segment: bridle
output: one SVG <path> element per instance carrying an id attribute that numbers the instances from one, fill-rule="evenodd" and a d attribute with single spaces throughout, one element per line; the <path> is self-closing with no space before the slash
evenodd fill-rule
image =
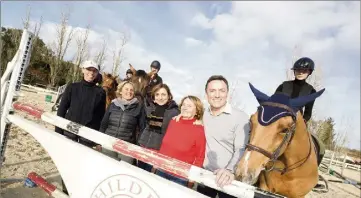
<path id="1" fill-rule="evenodd" d="M 282 149 L 285 145 L 288 146 L 291 142 L 293 138 L 295 132 L 296 126 L 296 115 L 292 109 L 286 105 L 278 103 L 272 102 L 264 102 L 260 104 L 259 108 L 262 106 L 269 106 L 276 107 L 284 109 L 290 113 L 292 117 L 293 122 L 290 128 L 289 127 L 285 133 L 284 132 L 285 135 L 281 143 L 276 149 L 273 153 L 269 152 L 264 149 L 254 145 L 250 144 L 246 144 L 246 149 L 248 149 L 251 151 L 255 151 L 260 153 L 269 158 L 271 160 L 266 164 L 271 163 L 271 167 L 269 168 L 265 167 L 264 171 L 268 172 L 274 170 L 281 172 L 281 174 L 284 174 L 289 171 L 297 168 L 303 165 L 307 160 L 310 156 L 311 152 L 311 141 L 309 137 L 309 146 L 310 144 L 308 156 L 304 158 L 293 164 L 289 166 L 288 167 L 285 163 L 285 167 L 282 169 L 274 167 L 276 162 L 280 156 L 280 153 Z M 302 163 L 295 167 L 291 168 L 290 167 L 294 166 L 300 162 L 302 162 Z"/>

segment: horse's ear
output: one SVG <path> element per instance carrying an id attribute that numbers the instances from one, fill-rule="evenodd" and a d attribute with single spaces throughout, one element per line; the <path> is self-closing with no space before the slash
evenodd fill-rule
<path id="1" fill-rule="evenodd" d="M 261 103 L 268 100 L 269 98 L 269 96 L 268 96 L 257 89 L 250 83 L 249 84 L 249 85 L 251 89 L 251 90 L 259 103 Z"/>
<path id="2" fill-rule="evenodd" d="M 102 76 L 106 76 L 106 73 L 104 72 L 102 72 Z"/>
<path id="3" fill-rule="evenodd" d="M 305 96 L 298 97 L 293 99 L 290 99 L 290 103 L 291 107 L 298 109 L 298 108 L 302 107 L 308 103 L 315 100 L 317 98 L 322 95 L 325 90 L 325 88 L 315 93 Z"/>
<path id="4" fill-rule="evenodd" d="M 146 74 L 150 77 L 152 76 L 158 71 L 153 70 L 155 71 L 152 71 Z"/>
<path id="5" fill-rule="evenodd" d="M 133 65 L 129 63 L 130 69 L 132 71 L 133 75 L 136 75 L 136 72 L 135 68 L 132 66 Z"/>

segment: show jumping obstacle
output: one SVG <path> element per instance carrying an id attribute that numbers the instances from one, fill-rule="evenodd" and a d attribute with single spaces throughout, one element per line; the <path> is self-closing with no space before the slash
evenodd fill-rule
<path id="1" fill-rule="evenodd" d="M 163 170 L 177 174 L 196 182 L 224 192 L 237 197 L 251 198 L 256 197 L 283 197 L 281 196 L 265 192 L 257 188 L 238 181 L 233 181 L 231 185 L 228 185 L 221 189 L 215 184 L 215 175 L 211 172 L 203 169 L 140 147 L 107 135 L 98 131 L 91 129 L 31 106 L 17 102 L 13 103 L 14 94 L 19 91 L 24 73 L 29 63 L 33 34 L 24 29 L 19 49 L 16 56 L 8 65 L 1 82 L 5 82 L 12 73 L 8 89 L 4 91 L 6 98 L 4 104 L 2 101 L 0 159 L 2 165 L 8 134 L 12 123 L 29 133 L 38 141 L 51 157 L 56 166 L 66 186 L 69 193 L 69 197 L 76 198 L 83 198 L 87 197 L 96 198 L 103 198 L 120 196 L 138 198 L 162 198 L 175 197 L 173 198 L 195 197 L 200 198 L 205 196 L 191 189 L 182 186 L 124 162 L 115 160 L 97 151 L 70 140 L 69 139 L 42 126 L 16 115 L 10 114 L 11 107 L 17 110 L 24 111 L 44 121 L 102 145 L 103 147 L 148 163 L 153 165 Z M 1 93 L 3 95 L 3 88 Z"/>

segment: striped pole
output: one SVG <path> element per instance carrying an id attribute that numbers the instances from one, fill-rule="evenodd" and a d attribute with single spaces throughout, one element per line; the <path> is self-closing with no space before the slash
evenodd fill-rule
<path id="1" fill-rule="evenodd" d="M 14 109 L 22 111 L 34 116 L 37 118 L 80 136 L 102 145 L 105 148 L 142 161 L 150 164 L 163 170 L 168 171 L 173 173 L 218 190 L 237 197 L 282 197 L 282 196 L 266 192 L 253 186 L 238 181 L 234 181 L 229 185 L 225 186 L 222 188 L 218 187 L 215 181 L 215 176 L 212 172 L 166 156 L 154 151 L 144 148 L 138 146 L 107 135 L 98 131 L 88 128 L 60 117 L 27 104 L 24 104 L 16 101 L 13 105 Z"/>
<path id="2" fill-rule="evenodd" d="M 53 185 L 48 183 L 47 181 L 36 173 L 34 172 L 32 172 L 28 174 L 28 178 L 38 186 L 42 188 L 48 195 L 53 197 L 56 198 L 69 198 L 69 196 L 65 194 L 61 191 L 56 188 L 57 187 Z"/>

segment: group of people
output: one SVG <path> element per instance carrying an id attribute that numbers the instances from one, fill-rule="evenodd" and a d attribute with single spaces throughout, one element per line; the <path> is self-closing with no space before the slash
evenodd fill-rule
<path id="1" fill-rule="evenodd" d="M 109 107 L 105 110 L 105 91 L 97 85 L 97 78 L 99 71 L 99 66 L 93 61 L 86 61 L 81 65 L 84 76 L 83 80 L 68 85 L 63 95 L 57 114 L 59 116 L 114 137 L 160 153 L 193 165 L 212 171 L 216 176 L 216 182 L 218 186 L 222 187 L 231 183 L 235 178 L 234 174 L 237 163 L 241 158 L 249 138 L 250 127 L 248 114 L 231 106 L 227 101 L 229 90 L 228 80 L 221 75 L 214 75 L 209 78 L 204 86 L 209 108 L 204 108 L 202 102 L 198 97 L 190 95 L 183 97 L 179 103 L 174 100 L 169 86 L 163 82 L 162 78 L 158 75 L 161 65 L 159 61 L 152 61 L 150 68 L 154 73 L 147 87 L 147 95 L 149 103 L 138 100 L 134 92 L 134 84 L 129 80 L 133 74 L 129 69 L 126 74 L 126 78 L 116 89 L 117 98 L 114 99 Z M 193 187 L 193 182 L 173 173 L 167 172 L 149 164 L 104 148 L 93 142 L 56 127 L 55 131 L 83 145 L 94 148 L 104 154 L 117 160 L 121 160 L 184 186 Z M 305 81 L 314 69 L 314 63 L 310 58 L 304 57 L 295 62 L 293 68 L 296 80 L 283 82 L 275 91 L 289 95 L 293 98 L 315 92 L 314 88 Z M 198 183 L 197 191 L 209 197 L 227 198 L 232 196 Z M 307 104 L 304 111 L 300 109 L 306 122 L 311 118 L 313 103 Z M 66 188 L 63 183 L 63 189 L 66 194 Z"/>

